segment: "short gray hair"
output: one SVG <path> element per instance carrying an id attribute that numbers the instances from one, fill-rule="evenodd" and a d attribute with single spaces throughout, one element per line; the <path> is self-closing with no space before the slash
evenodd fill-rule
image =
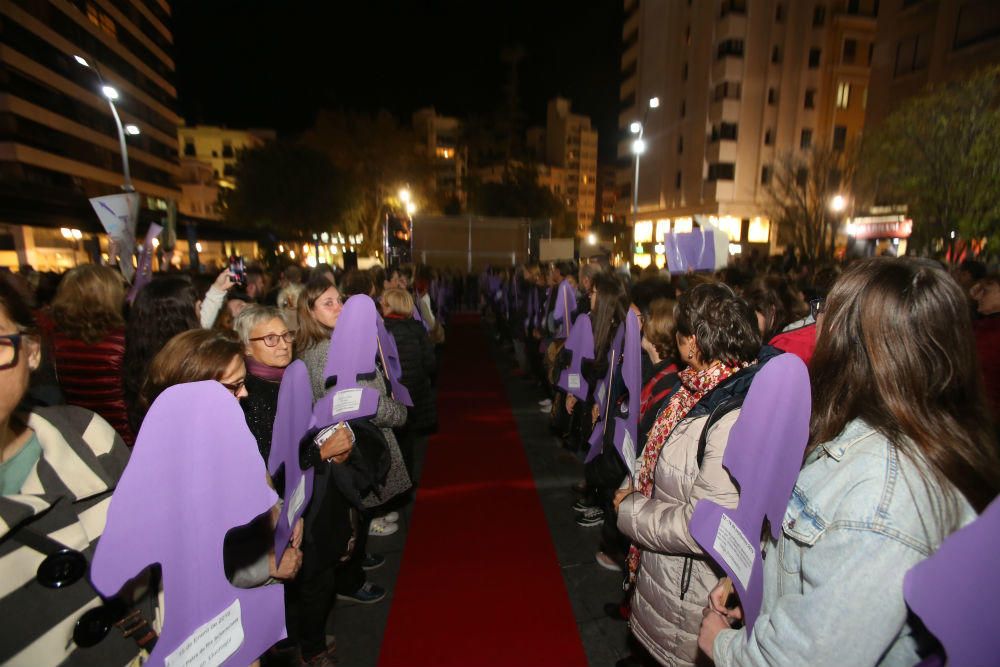
<path id="1" fill-rule="evenodd" d="M 258 304 L 251 304 L 246 307 L 234 318 L 233 327 L 243 345 L 248 345 L 252 330 L 257 326 L 276 318 L 285 321 L 281 310 L 277 307 Z"/>

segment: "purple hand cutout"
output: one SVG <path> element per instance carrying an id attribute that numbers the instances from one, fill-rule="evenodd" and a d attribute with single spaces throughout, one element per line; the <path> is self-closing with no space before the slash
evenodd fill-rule
<path id="1" fill-rule="evenodd" d="M 587 401 L 589 385 L 582 373 L 581 368 L 583 359 L 594 359 L 594 347 L 592 326 L 589 314 L 581 314 L 574 323 L 565 344 L 565 349 L 571 353 L 571 359 L 569 365 L 560 374 L 557 386 L 564 391 L 582 401 Z"/>
<path id="2" fill-rule="evenodd" d="M 625 324 L 625 336 L 622 357 L 622 380 L 628 395 L 627 414 L 624 418 L 618 415 L 614 416 L 614 444 L 631 476 L 634 476 L 637 455 L 636 451 L 642 386 L 641 363 L 641 325 L 635 312 L 629 309 Z"/>
<path id="3" fill-rule="evenodd" d="M 944 648 L 948 666 L 994 664 L 1000 654 L 1000 640 L 996 620 L 988 610 L 988 605 L 1000 597 L 1000 578 L 996 566 L 997 556 L 1000 552 L 1000 500 L 994 500 L 975 521 L 951 535 L 931 557 L 912 568 L 904 577 L 904 596 L 909 606 L 921 619 L 928 630 L 935 635 Z M 943 664 L 939 656 L 933 656 L 921 663 L 921 667 Z"/>
<path id="4" fill-rule="evenodd" d="M 769 360 L 756 374 L 738 417 L 731 430 L 722 462 L 740 488 L 739 507 L 734 510 L 725 509 L 708 500 L 698 502 L 689 524 L 690 533 L 702 547 L 731 577 L 741 603 L 748 636 L 761 609 L 763 570 L 760 554 L 760 536 L 764 518 L 768 518 L 773 538 L 779 537 L 785 511 L 800 469 L 808 439 L 811 404 L 811 393 L 807 368 L 799 358 L 790 354 L 783 354 Z"/>
<path id="5" fill-rule="evenodd" d="M 268 464 L 268 469 L 273 478 L 283 467 L 285 481 L 284 502 L 275 530 L 275 559 L 279 563 L 290 538 L 295 522 L 302 516 L 311 497 L 314 472 L 312 468 L 302 471 L 299 461 L 299 449 L 301 441 L 309 429 L 312 413 L 312 392 L 308 369 L 300 359 L 286 367 L 279 390 L 276 413 L 272 434 L 272 441 Z"/>
<path id="6" fill-rule="evenodd" d="M 156 399 L 145 418 L 129 462 L 111 500 L 106 527 L 98 544 L 91 568 L 92 583 L 103 595 L 112 596 L 150 564 L 162 565 L 164 594 L 163 629 L 147 665 L 181 664 L 248 665 L 285 635 L 283 586 L 273 585 L 249 589 L 234 588 L 226 578 L 223 561 L 223 541 L 229 529 L 247 524 L 273 507 L 278 497 L 266 484 L 266 470 L 239 404 L 223 386 L 214 380 L 173 386 Z M 197 658 L 214 656 L 203 664 Z"/>
<path id="7" fill-rule="evenodd" d="M 575 291 L 569 281 L 564 279 L 559 285 L 553 312 L 553 319 L 558 325 L 556 330 L 553 335 L 555 339 L 564 339 L 568 337 L 573 320 L 574 315 L 577 307 L 575 295 Z"/>
<path id="8" fill-rule="evenodd" d="M 359 387 L 357 380 L 359 376 L 371 377 L 377 371 L 375 361 L 378 350 L 377 321 L 378 315 L 373 301 L 367 295 L 355 295 L 350 298 L 344 306 L 332 335 L 324 375 L 328 382 L 332 379 L 333 383 L 325 395 L 317 401 L 313 409 L 317 426 L 321 428 L 334 423 L 372 416 L 377 412 L 379 393 L 376 389 Z"/>
<path id="9" fill-rule="evenodd" d="M 617 369 L 621 364 L 625 332 L 625 325 L 620 325 L 616 332 L 611 346 L 607 354 L 609 363 L 608 370 L 604 378 L 599 381 L 596 389 L 594 399 L 599 408 L 599 416 L 588 442 L 590 447 L 584 462 L 589 462 L 594 459 L 602 452 L 605 432 L 607 428 L 608 414 L 611 406 L 615 401 L 614 392 Z"/>

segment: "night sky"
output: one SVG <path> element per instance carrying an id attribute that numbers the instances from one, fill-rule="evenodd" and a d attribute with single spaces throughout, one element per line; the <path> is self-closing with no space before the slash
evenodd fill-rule
<path id="1" fill-rule="evenodd" d="M 574 110 L 591 117 L 599 130 L 602 162 L 614 160 L 623 3 L 619 0 L 445 0 L 404 2 L 325 0 L 320 1 L 174 0 L 173 7 L 176 63 L 181 112 L 188 123 L 223 124 L 233 127 L 271 127 L 288 136 L 309 127 L 317 111 L 324 108 L 363 111 L 387 110 L 408 124 L 411 111 L 428 105 L 447 115 L 483 114 L 505 106 L 506 66 L 500 61 L 503 48 L 518 43 L 526 53 L 519 69 L 520 107 L 532 124 L 544 124 L 546 100 L 558 94 L 571 98 Z"/>

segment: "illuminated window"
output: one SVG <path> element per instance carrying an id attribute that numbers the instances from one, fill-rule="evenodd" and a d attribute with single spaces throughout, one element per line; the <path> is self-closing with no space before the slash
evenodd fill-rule
<path id="1" fill-rule="evenodd" d="M 670 231 L 670 219 L 661 219 L 656 222 L 655 242 L 662 243 L 664 239 L 665 234 Z"/>
<path id="2" fill-rule="evenodd" d="M 634 265 L 639 267 L 644 268 L 648 267 L 651 263 L 652 259 L 651 255 L 644 253 L 640 254 L 635 254 L 633 257 L 633 261 Z"/>
<path id="3" fill-rule="evenodd" d="M 690 233 L 693 228 L 693 220 L 689 216 L 684 218 L 678 218 L 674 220 L 673 229 L 675 233 Z"/>
<path id="4" fill-rule="evenodd" d="M 770 224 L 769 220 L 765 218 L 756 217 L 751 219 L 748 228 L 747 241 L 751 243 L 765 243 L 769 242 L 769 236 Z"/>
<path id="5" fill-rule="evenodd" d="M 454 148 L 437 147 L 435 153 L 438 158 L 446 159 L 450 159 L 454 158 L 455 152 Z"/>
<path id="6" fill-rule="evenodd" d="M 653 221 L 649 220 L 636 222 L 634 228 L 634 241 L 637 243 L 645 243 L 653 241 Z"/>
<path id="7" fill-rule="evenodd" d="M 850 93 L 851 87 L 849 83 L 845 82 L 839 82 L 836 95 L 836 107 L 842 109 L 847 109 L 849 106 Z"/>

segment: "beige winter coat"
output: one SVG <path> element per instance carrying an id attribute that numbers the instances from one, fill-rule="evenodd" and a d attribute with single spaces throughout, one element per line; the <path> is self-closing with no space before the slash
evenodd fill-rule
<path id="1" fill-rule="evenodd" d="M 646 498 L 640 493 L 632 493 L 620 504 L 617 525 L 642 551 L 636 587 L 632 600 L 631 630 L 638 640 L 664 665 L 675 667 L 712 663 L 702 654 L 698 660 L 697 635 L 709 593 L 719 580 L 709 565 L 703 551 L 689 533 L 688 524 L 697 502 L 705 498 L 730 509 L 738 505 L 738 491 L 721 463 L 731 429 L 739 413 L 738 409 L 723 416 L 708 432 L 704 459 L 700 471 L 697 464 L 698 441 L 708 416 L 685 420 L 676 426 L 662 449 L 655 471 L 653 498 Z M 693 554 L 690 584 L 683 600 L 680 596 L 685 557 Z"/>

